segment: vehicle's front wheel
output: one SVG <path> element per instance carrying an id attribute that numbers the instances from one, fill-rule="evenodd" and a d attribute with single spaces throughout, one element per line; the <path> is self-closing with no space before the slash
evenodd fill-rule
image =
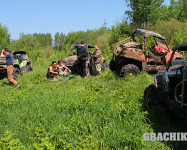
<path id="1" fill-rule="evenodd" d="M 144 98 L 146 107 L 148 107 L 148 108 L 152 106 L 156 101 L 156 87 L 154 85 L 150 85 L 147 87 L 146 88 L 144 91 Z"/>
<path id="2" fill-rule="evenodd" d="M 13 71 L 13 73 L 14 79 L 19 78 L 21 74 L 21 72 L 19 68 L 15 67 Z"/>
<path id="3" fill-rule="evenodd" d="M 117 70 L 115 61 L 112 59 L 110 62 L 109 67 L 111 71 L 116 71 Z"/>
<path id="4" fill-rule="evenodd" d="M 33 69 L 32 64 L 28 64 L 27 67 L 27 73 L 29 71 L 33 71 Z"/>
<path id="5" fill-rule="evenodd" d="M 138 67 L 136 65 L 132 64 L 128 64 L 128 65 L 123 66 L 120 71 L 120 75 L 124 78 L 128 77 L 129 76 L 137 75 L 140 71 Z"/>
<path id="6" fill-rule="evenodd" d="M 102 70 L 106 70 L 104 69 L 108 68 L 108 66 L 109 66 L 107 62 L 103 62 L 105 63 L 102 63 Z"/>
<path id="7" fill-rule="evenodd" d="M 0 71 L 0 80 L 4 78 L 5 76 L 6 78 L 6 71 Z"/>

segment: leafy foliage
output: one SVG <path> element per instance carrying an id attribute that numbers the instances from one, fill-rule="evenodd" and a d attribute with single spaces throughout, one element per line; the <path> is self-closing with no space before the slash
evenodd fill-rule
<path id="1" fill-rule="evenodd" d="M 66 36 L 62 33 L 59 34 L 59 32 L 57 32 L 54 37 L 54 48 L 57 50 L 62 50 L 66 39 Z"/>
<path id="2" fill-rule="evenodd" d="M 6 131 L 4 135 L 2 135 L 4 136 L 0 138 L 0 148 L 6 150 L 6 149 L 17 150 L 21 150 L 25 147 L 20 143 L 19 139 L 15 139 L 13 138 L 13 134 L 12 134 L 8 131 Z"/>
<path id="3" fill-rule="evenodd" d="M 36 34 L 38 33 L 34 33 L 33 36 L 34 38 L 35 36 L 38 42 L 38 44 L 39 42 L 42 47 L 48 46 L 51 46 L 52 48 L 52 44 L 53 40 L 51 34 L 49 33 L 46 34 L 42 33 Z"/>
<path id="4" fill-rule="evenodd" d="M 40 58 L 44 59 L 46 57 L 45 52 L 41 50 L 41 46 L 39 42 L 36 37 L 34 37 L 31 35 L 22 35 L 19 40 L 15 41 L 14 40 L 11 44 L 11 48 L 15 50 L 13 51 L 22 50 L 23 50 L 27 52 L 31 58 L 31 59 L 35 60 L 42 59 Z"/>
<path id="5" fill-rule="evenodd" d="M 3 27 L 0 23 L 0 47 L 1 49 L 6 47 L 9 48 L 10 40 L 10 33 L 9 35 L 8 30 L 4 25 Z"/>
<path id="6" fill-rule="evenodd" d="M 156 11 L 160 11 L 156 8 L 159 8 L 162 4 L 165 1 L 161 0 L 125 0 L 129 3 L 128 4 L 127 6 L 131 8 L 131 9 L 125 12 L 125 15 L 126 13 L 133 24 L 134 27 L 138 27 L 141 28 L 147 26 L 150 21 L 152 17 L 155 18 L 154 16 Z"/>
<path id="7" fill-rule="evenodd" d="M 128 8 L 129 6 L 130 8 L 130 10 L 125 11 L 125 13 L 129 18 L 134 28 L 142 28 L 146 27 L 150 24 L 154 25 L 155 24 L 159 21 L 163 20 L 167 21 L 171 19 L 172 18 L 174 18 L 181 21 L 185 21 L 186 19 L 186 1 L 180 0 L 179 1 L 171 0 L 169 6 L 163 5 L 164 0 L 126 0 Z"/>
<path id="8" fill-rule="evenodd" d="M 158 21 L 154 26 L 150 26 L 149 29 L 159 33 L 160 34 L 165 36 L 167 41 L 169 44 L 171 48 L 177 45 L 187 41 L 187 36 L 186 32 L 187 24 L 185 21 L 184 23 L 177 20 L 173 18 L 168 21 Z"/>

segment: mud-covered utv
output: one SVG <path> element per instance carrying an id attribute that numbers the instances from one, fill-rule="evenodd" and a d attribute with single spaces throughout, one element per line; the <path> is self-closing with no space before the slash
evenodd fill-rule
<path id="1" fill-rule="evenodd" d="M 163 71 L 159 71 L 155 76 L 155 85 L 150 85 L 145 89 L 144 94 L 145 103 L 147 106 L 151 106 L 155 103 L 159 112 L 159 113 L 163 113 L 168 110 L 175 113 L 176 114 L 180 116 L 178 117 L 183 117 L 187 122 L 187 59 L 173 60 L 174 54 L 176 50 L 181 51 L 187 51 L 187 42 L 173 48 L 172 50 L 173 50 L 171 57 L 168 63 L 167 68 Z"/>
<path id="2" fill-rule="evenodd" d="M 32 62 L 29 58 L 26 52 L 24 51 L 16 51 L 12 53 L 11 51 L 12 55 L 13 53 L 14 62 L 13 67 L 14 65 L 14 70 L 13 74 L 15 79 L 19 77 L 20 76 L 22 72 L 32 71 L 33 67 L 32 69 Z M 6 78 L 7 72 L 6 58 L 4 58 L 0 57 L 0 79 L 4 78 L 5 76 Z"/>
<path id="3" fill-rule="evenodd" d="M 129 38 L 120 42 L 114 47 L 113 56 L 112 60 L 110 62 L 110 69 L 113 71 L 120 71 L 120 76 L 125 77 L 138 74 L 142 70 L 150 72 L 154 72 L 160 70 L 164 70 L 171 56 L 172 52 L 167 45 L 165 37 L 155 32 L 141 29 L 135 29 L 133 33 L 131 38 Z M 175 53 L 173 59 L 180 59 L 182 58 L 180 54 L 179 53 Z"/>
<path id="4" fill-rule="evenodd" d="M 70 68 L 73 74 L 78 74 L 82 73 L 79 71 L 81 70 L 80 66 L 80 62 L 77 58 L 77 54 L 74 52 L 75 53 L 71 54 L 72 49 L 70 49 L 69 53 L 69 57 L 63 59 L 63 63 L 69 68 Z M 91 56 L 93 56 L 89 51 L 88 61 L 87 59 L 86 66 L 86 75 L 87 77 L 90 76 L 91 72 L 92 74 L 92 69 L 93 57 Z M 106 69 L 108 66 L 108 64 L 107 64 L 105 59 L 102 56 L 102 70 Z"/>

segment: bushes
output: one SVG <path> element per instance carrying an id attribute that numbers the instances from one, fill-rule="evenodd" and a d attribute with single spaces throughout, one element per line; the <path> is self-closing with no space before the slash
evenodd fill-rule
<path id="1" fill-rule="evenodd" d="M 179 27 L 177 31 L 175 33 L 175 37 L 176 37 L 174 41 L 173 40 L 174 46 L 180 44 L 184 42 L 187 42 L 187 22 L 185 23 L 183 23 L 181 27 Z"/>
<path id="2" fill-rule="evenodd" d="M 24 149 L 24 146 L 20 143 L 19 139 L 15 139 L 13 138 L 13 134 L 12 134 L 8 131 L 6 131 L 2 137 L 1 135 L 0 142 L 0 148 L 6 150 L 7 149 L 16 150 L 20 150 Z"/>
<path id="3" fill-rule="evenodd" d="M 5 47 L 9 48 L 10 40 L 10 33 L 9 35 L 8 30 L 4 25 L 3 27 L 0 23 L 0 49 L 5 48 Z"/>
<path id="4" fill-rule="evenodd" d="M 44 51 L 47 58 L 48 58 L 52 55 L 53 51 L 53 50 L 51 46 L 46 46 L 43 48 L 43 52 Z"/>
<path id="5" fill-rule="evenodd" d="M 187 22 L 181 22 L 173 18 L 172 18 L 168 21 L 158 21 L 154 26 L 150 26 L 149 29 L 153 31 L 157 32 L 162 35 L 166 37 L 166 41 L 168 42 L 170 49 L 177 45 L 182 44 L 182 43 L 187 41 Z M 186 51 L 185 54 L 186 55 L 187 55 Z"/>
<path id="6" fill-rule="evenodd" d="M 168 21 L 158 21 L 154 26 L 150 26 L 149 29 L 153 31 L 157 32 L 162 35 L 165 36 L 167 41 L 170 46 L 170 48 L 171 48 L 177 45 L 187 41 L 187 36 L 186 32 L 187 24 L 186 22 L 181 22 L 173 18 Z"/>
<path id="7" fill-rule="evenodd" d="M 107 58 L 110 59 L 113 49 L 112 51 L 111 48 L 109 44 L 110 41 L 112 37 L 111 32 L 107 31 L 109 32 L 107 32 L 103 34 L 97 38 L 97 42 L 96 42 L 99 46 L 100 50 L 102 51 L 103 55 L 108 56 Z"/>
<path id="8" fill-rule="evenodd" d="M 40 58 L 45 59 L 46 57 L 46 55 L 44 51 L 42 51 L 41 46 L 38 41 L 36 37 L 34 37 L 31 35 L 22 35 L 20 39 L 16 41 L 13 41 L 11 44 L 11 48 L 15 51 L 21 50 L 26 51 L 29 55 L 30 59 L 35 61 Z"/>
<path id="9" fill-rule="evenodd" d="M 112 26 L 111 30 L 112 38 L 110 42 L 110 44 L 112 47 L 123 38 L 123 40 L 125 36 L 125 38 L 129 36 L 130 36 L 131 30 L 131 29 L 130 25 L 126 22 L 123 22 L 115 26 Z"/>

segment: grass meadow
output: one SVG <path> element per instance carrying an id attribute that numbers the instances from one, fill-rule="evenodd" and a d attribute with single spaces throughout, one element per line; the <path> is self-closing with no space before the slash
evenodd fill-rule
<path id="1" fill-rule="evenodd" d="M 165 127 L 150 121 L 152 117 L 149 115 L 147 110 L 143 108 L 143 97 L 145 87 L 152 83 L 154 76 L 143 72 L 136 77 L 130 77 L 125 80 L 116 75 L 107 69 L 99 76 L 91 76 L 88 78 L 83 79 L 75 74 L 75 79 L 67 80 L 66 82 L 62 80 L 56 82 L 48 80 L 45 76 L 47 65 L 41 66 L 34 65 L 34 71 L 32 72 L 25 73 L 17 80 L 22 87 L 17 89 L 16 87 L 7 85 L 8 81 L 6 78 L 0 81 L 0 115 L 0 149 L 33 149 L 40 150 L 47 149 L 51 150 L 56 149 L 98 149 L 102 150 L 111 149 L 140 150 L 163 149 L 171 149 L 176 147 L 178 143 L 172 143 L 152 141 L 143 141 L 143 133 L 148 132 L 153 132 Z M 171 122 L 167 122 L 167 127 L 171 130 Z M 173 129 L 177 129 L 174 124 Z M 166 121 L 164 117 L 162 121 Z"/>

